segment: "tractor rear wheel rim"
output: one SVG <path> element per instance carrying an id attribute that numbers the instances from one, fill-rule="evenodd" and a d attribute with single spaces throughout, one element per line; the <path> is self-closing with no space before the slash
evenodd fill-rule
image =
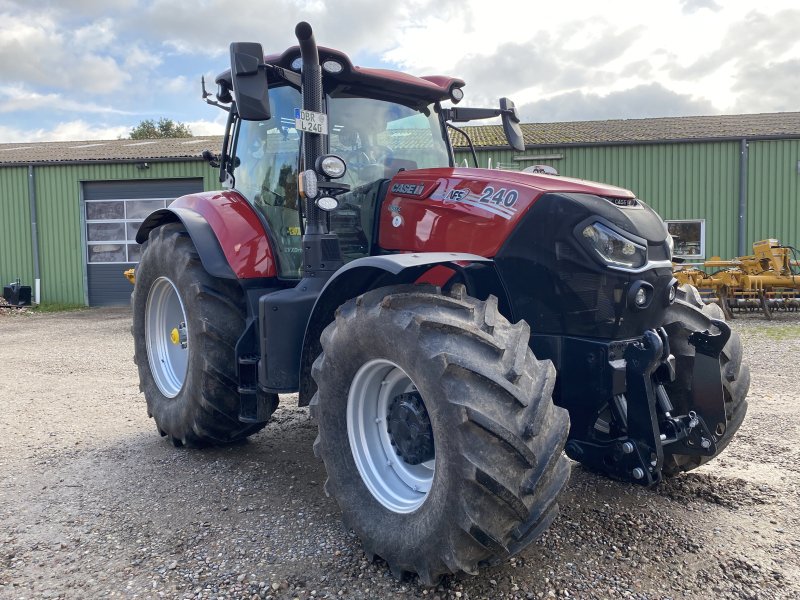
<path id="1" fill-rule="evenodd" d="M 349 392 L 346 418 L 349 442 L 355 463 L 364 483 L 375 498 L 386 508 L 396 513 L 411 513 L 421 506 L 427 497 L 434 479 L 435 463 L 435 448 L 432 457 L 418 465 L 410 464 L 403 459 L 394 445 L 387 424 L 392 401 L 401 394 L 418 393 L 416 385 L 401 367 L 387 359 L 374 359 L 364 364 L 358 371 L 352 381 Z"/>
<path id="2" fill-rule="evenodd" d="M 186 378 L 189 357 L 187 320 L 183 303 L 174 283 L 166 277 L 160 277 L 151 286 L 146 304 L 145 327 L 146 346 L 149 364 L 154 381 L 162 394 L 168 398 L 174 398 L 181 390 Z"/>

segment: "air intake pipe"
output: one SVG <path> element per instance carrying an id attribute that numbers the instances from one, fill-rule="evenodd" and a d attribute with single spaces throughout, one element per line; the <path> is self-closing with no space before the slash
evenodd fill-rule
<path id="1" fill-rule="evenodd" d="M 295 32 L 300 48 L 302 63 L 302 87 L 303 109 L 319 113 L 323 112 L 322 77 L 318 51 L 311 26 L 306 22 L 299 22 L 295 28 Z M 305 235 L 327 234 L 327 222 L 324 212 L 318 208 L 312 199 L 304 198 L 304 213 L 307 218 Z M 324 152 L 323 135 L 307 131 L 303 133 L 304 163 L 303 169 L 313 169 L 317 159 Z"/>

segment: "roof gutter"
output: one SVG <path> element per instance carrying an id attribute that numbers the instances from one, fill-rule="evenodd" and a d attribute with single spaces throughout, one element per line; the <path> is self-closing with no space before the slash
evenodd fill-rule
<path id="1" fill-rule="evenodd" d="M 5 162 L 0 162 L 0 168 L 5 167 L 55 166 L 72 165 L 94 165 L 123 164 L 179 162 L 203 162 L 206 160 L 201 156 L 195 157 L 173 157 L 122 159 L 90 159 L 35 161 Z"/>
<path id="2" fill-rule="evenodd" d="M 534 144 L 526 144 L 526 150 L 554 149 L 572 147 L 597 147 L 620 146 L 653 145 L 691 143 L 736 142 L 741 142 L 742 136 L 735 137 L 709 137 L 681 138 L 658 140 L 637 140 L 615 141 L 581 142 Z M 800 134 L 789 134 L 785 135 L 746 136 L 747 141 L 771 141 L 800 139 Z M 478 151 L 510 150 L 509 145 L 475 145 Z M 454 151 L 469 152 L 468 146 L 454 146 Z"/>

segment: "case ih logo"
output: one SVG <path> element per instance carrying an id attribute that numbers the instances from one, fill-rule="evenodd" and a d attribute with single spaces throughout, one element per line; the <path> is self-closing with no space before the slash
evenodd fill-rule
<path id="1" fill-rule="evenodd" d="M 391 193 L 409 196 L 421 196 L 425 187 L 422 183 L 418 184 L 402 183 L 394 183 L 391 189 Z"/>

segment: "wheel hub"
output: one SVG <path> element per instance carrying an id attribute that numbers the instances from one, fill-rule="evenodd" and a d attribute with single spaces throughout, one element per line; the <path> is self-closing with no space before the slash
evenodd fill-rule
<path id="1" fill-rule="evenodd" d="M 401 514 L 414 512 L 425 502 L 434 480 L 436 460 L 434 440 L 428 414 L 417 387 L 405 371 L 392 361 L 380 358 L 371 360 L 362 365 L 353 377 L 348 395 L 347 420 L 348 439 L 355 463 L 362 480 L 375 499 L 392 512 Z"/>
<path id="2" fill-rule="evenodd" d="M 402 393 L 394 398 L 388 408 L 387 427 L 391 443 L 396 453 L 408 464 L 417 465 L 432 459 L 435 455 L 431 422 L 424 404 L 418 392 Z"/>
<path id="3" fill-rule="evenodd" d="M 150 370 L 159 391 L 167 398 L 175 398 L 182 388 L 187 377 L 189 356 L 188 345 L 188 333 L 186 312 L 176 286 L 169 278 L 161 276 L 154 281 L 148 293 L 145 315 L 145 339 Z"/>

